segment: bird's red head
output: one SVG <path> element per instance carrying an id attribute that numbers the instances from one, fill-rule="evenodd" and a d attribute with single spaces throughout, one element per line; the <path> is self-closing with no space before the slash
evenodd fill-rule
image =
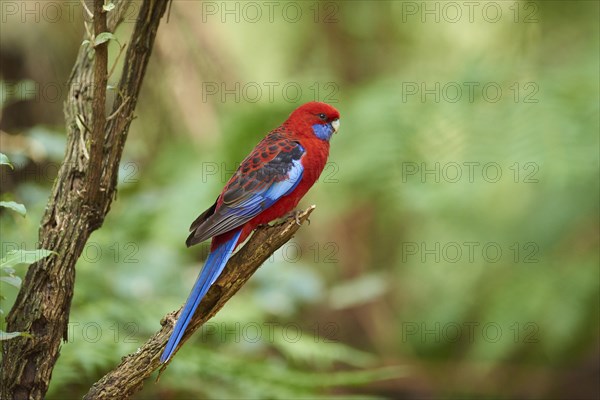
<path id="1" fill-rule="evenodd" d="M 320 139 L 328 141 L 333 133 L 338 131 L 340 124 L 340 115 L 337 109 L 330 105 L 322 102 L 307 102 L 292 112 L 286 123 L 296 127 L 306 127 L 310 133 Z"/>

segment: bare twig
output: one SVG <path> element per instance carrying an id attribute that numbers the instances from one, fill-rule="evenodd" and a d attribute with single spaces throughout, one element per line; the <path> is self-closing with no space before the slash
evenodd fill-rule
<path id="1" fill-rule="evenodd" d="M 130 99 L 131 98 L 127 98 L 122 102 L 124 103 L 120 104 L 118 108 L 109 116 L 108 116 L 106 120 L 109 121 L 113 120 L 122 110 L 128 102 Z"/>
<path id="2" fill-rule="evenodd" d="M 86 4 L 84 0 L 80 0 L 80 2 L 82 5 L 89 19 L 93 19 L 94 15 L 89 9 Z"/>
<path id="3" fill-rule="evenodd" d="M 119 52 L 116 57 L 112 67 L 111 68 L 108 74 L 107 79 L 108 81 L 112 75 L 118 63 L 120 58 L 124 52 L 126 45 L 125 43 L 121 45 L 121 44 L 117 42 L 119 46 Z"/>

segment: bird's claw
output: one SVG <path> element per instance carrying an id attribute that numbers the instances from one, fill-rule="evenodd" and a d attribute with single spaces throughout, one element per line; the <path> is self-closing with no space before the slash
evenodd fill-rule
<path id="1" fill-rule="evenodd" d="M 291 215 L 294 219 L 296 224 L 299 226 L 301 226 L 302 222 L 299 217 L 302 211 L 296 210 L 292 212 Z M 308 218 L 306 218 L 306 220 L 309 224 L 310 226 L 310 219 Z"/>

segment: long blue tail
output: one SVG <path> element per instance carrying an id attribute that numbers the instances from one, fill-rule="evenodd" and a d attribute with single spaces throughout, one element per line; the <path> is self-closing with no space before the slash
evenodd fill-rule
<path id="1" fill-rule="evenodd" d="M 199 275 L 180 315 L 163 353 L 160 359 L 161 363 L 168 361 L 175 350 L 183 335 L 185 330 L 188 325 L 198 306 L 210 287 L 216 280 L 219 276 L 224 268 L 241 234 L 241 228 L 232 238 L 220 245 L 210 253 Z"/>

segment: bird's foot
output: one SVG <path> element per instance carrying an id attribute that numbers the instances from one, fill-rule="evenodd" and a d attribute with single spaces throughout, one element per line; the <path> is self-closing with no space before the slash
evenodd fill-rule
<path id="1" fill-rule="evenodd" d="M 301 226 L 301 222 L 299 218 L 299 217 L 302 212 L 303 211 L 298 210 L 294 210 L 286 215 L 286 219 L 290 217 L 292 217 L 294 218 L 297 225 L 300 226 Z M 310 226 L 310 219 L 307 218 L 306 220 L 309 224 Z"/>
<path id="2" fill-rule="evenodd" d="M 295 210 L 293 215 L 296 223 L 299 226 L 301 226 L 301 223 L 299 219 L 299 211 Z"/>

